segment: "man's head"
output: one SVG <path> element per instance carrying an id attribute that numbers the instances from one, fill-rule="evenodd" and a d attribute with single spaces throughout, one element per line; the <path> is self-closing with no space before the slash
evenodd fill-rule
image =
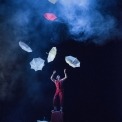
<path id="1" fill-rule="evenodd" d="M 57 80 L 60 80 L 60 76 L 58 74 L 56 77 Z"/>

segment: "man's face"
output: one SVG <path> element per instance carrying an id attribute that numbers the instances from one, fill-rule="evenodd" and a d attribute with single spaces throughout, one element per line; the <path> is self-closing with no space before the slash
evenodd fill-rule
<path id="1" fill-rule="evenodd" d="M 58 80 L 60 80 L 60 76 L 58 74 L 56 78 Z"/>

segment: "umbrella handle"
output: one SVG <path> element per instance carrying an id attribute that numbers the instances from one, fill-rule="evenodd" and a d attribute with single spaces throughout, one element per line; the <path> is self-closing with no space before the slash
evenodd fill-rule
<path id="1" fill-rule="evenodd" d="M 73 63 L 77 60 L 75 59 L 71 62 Z"/>

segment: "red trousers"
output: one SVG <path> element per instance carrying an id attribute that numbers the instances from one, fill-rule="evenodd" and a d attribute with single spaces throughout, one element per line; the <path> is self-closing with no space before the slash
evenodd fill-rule
<path id="1" fill-rule="evenodd" d="M 63 91 L 59 90 L 56 90 L 53 100 L 53 105 L 56 106 L 57 106 L 57 103 L 59 97 L 60 103 L 61 108 L 63 105 Z"/>

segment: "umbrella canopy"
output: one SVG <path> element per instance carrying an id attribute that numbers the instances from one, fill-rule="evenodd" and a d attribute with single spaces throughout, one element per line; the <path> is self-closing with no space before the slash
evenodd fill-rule
<path id="1" fill-rule="evenodd" d="M 57 18 L 55 14 L 51 13 L 45 13 L 44 16 L 47 20 L 52 21 L 56 20 Z"/>
<path id="2" fill-rule="evenodd" d="M 76 68 L 76 67 L 80 67 L 80 61 L 76 58 L 72 56 L 66 56 L 65 59 L 66 63 L 68 63 L 71 67 Z"/>
<path id="3" fill-rule="evenodd" d="M 56 56 L 57 52 L 57 48 L 55 47 L 53 47 L 49 52 L 47 59 L 48 64 L 49 62 L 53 61 Z"/>
<path id="4" fill-rule="evenodd" d="M 36 70 L 34 71 L 42 70 L 43 66 L 44 68 L 44 63 L 45 61 L 39 57 L 40 58 L 32 58 L 34 59 L 30 62 L 31 68 L 32 69 Z"/>
<path id="5" fill-rule="evenodd" d="M 21 41 L 20 40 L 19 45 L 24 51 L 28 52 L 32 52 L 32 50 L 28 45 Z"/>
<path id="6" fill-rule="evenodd" d="M 55 4 L 57 1 L 58 0 L 47 0 L 53 4 Z"/>

